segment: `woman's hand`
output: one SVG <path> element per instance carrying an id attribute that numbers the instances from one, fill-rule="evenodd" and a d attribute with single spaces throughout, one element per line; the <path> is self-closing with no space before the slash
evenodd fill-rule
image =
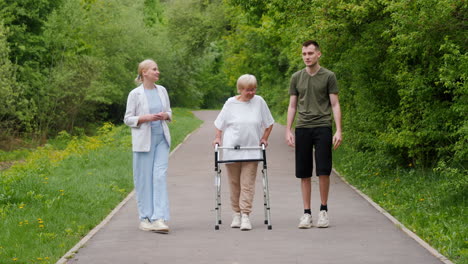
<path id="1" fill-rule="evenodd" d="M 268 146 L 268 142 L 267 139 L 263 139 L 263 137 L 260 141 L 260 147 L 263 143 L 264 144 L 266 148 Z"/>
<path id="2" fill-rule="evenodd" d="M 221 143 L 222 131 L 216 128 L 215 129 L 215 138 L 212 143 L 213 148 L 217 143 L 220 147 L 221 145 Z"/>
<path id="3" fill-rule="evenodd" d="M 212 143 L 213 148 L 217 143 L 219 147 L 220 145 L 221 147 L 221 139 L 219 138 L 215 138 Z"/>
<path id="4" fill-rule="evenodd" d="M 138 124 L 142 124 L 141 123 L 154 121 L 165 120 L 168 118 L 168 114 L 164 112 L 161 112 L 157 114 L 152 114 L 142 115 L 139 117 Z"/>
<path id="5" fill-rule="evenodd" d="M 157 116 L 155 117 L 159 119 L 156 120 L 167 120 L 168 118 L 168 114 L 165 112 L 161 112 L 157 114 L 154 114 Z"/>

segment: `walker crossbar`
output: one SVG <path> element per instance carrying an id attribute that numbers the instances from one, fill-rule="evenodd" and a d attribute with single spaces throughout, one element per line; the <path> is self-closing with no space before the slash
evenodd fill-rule
<path id="1" fill-rule="evenodd" d="M 219 164 L 225 163 L 244 162 L 263 162 L 262 176 L 264 199 L 264 208 L 265 220 L 264 222 L 267 226 L 268 230 L 272 230 L 270 208 L 269 192 L 267 171 L 266 152 L 266 147 L 264 143 L 260 146 L 246 147 L 237 146 L 231 147 L 221 147 L 216 143 L 214 148 L 215 154 L 215 185 L 216 189 L 215 196 L 215 211 L 216 215 L 215 230 L 219 230 L 219 225 L 222 223 L 221 218 L 221 170 Z M 219 160 L 219 149 L 244 150 L 261 150 L 262 154 L 262 159 L 253 159 L 231 160 Z"/>
<path id="2" fill-rule="evenodd" d="M 216 162 L 221 163 L 226 163 L 243 162 L 253 162 L 257 161 L 262 162 L 265 160 L 261 159 L 244 159 L 242 160 L 223 160 L 219 161 L 219 160 Z"/>

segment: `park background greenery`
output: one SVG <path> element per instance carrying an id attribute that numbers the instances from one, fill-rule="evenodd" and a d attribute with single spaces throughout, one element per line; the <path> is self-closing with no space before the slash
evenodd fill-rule
<path id="1" fill-rule="evenodd" d="M 398 219 L 454 262 L 468 263 L 466 220 L 468 133 L 468 95 L 467 76 L 468 2 L 458 0 L 305 0 L 301 1 L 273 0 L 0 0 L 0 144 L 2 161 L 21 158 L 34 159 L 37 155 L 18 148 L 25 144 L 43 144 L 54 138 L 64 139 L 96 133 L 105 121 L 121 125 L 128 92 L 134 87 L 137 63 L 146 58 L 155 58 L 161 70 L 161 84 L 167 88 L 173 106 L 195 109 L 220 108 L 227 98 L 235 93 L 235 81 L 241 74 L 252 73 L 259 79 L 259 94 L 264 97 L 280 123 L 284 121 L 289 97 L 288 88 L 290 75 L 304 66 L 300 56 L 301 43 L 308 39 L 318 39 L 322 49 L 321 65 L 335 72 L 339 81 L 345 143 L 335 156 L 336 169 L 350 182 L 366 193 Z M 19 169 L 14 167 L 1 172 L 0 210 L 18 208 L 34 195 L 24 196 L 30 191 L 37 193 L 43 184 L 22 180 L 27 178 L 6 176 Z M 3 243 L 0 247 L 0 259 L 11 254 Z M 80 236 L 92 227 L 77 222 L 76 227 L 84 226 Z M 43 173 L 38 171 L 32 174 L 40 178 Z M 116 184 L 115 190 L 127 189 Z M 6 214 L 0 214 L 4 223 Z"/>

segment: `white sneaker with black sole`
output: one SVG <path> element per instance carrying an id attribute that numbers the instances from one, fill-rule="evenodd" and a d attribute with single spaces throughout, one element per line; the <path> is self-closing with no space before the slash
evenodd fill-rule
<path id="1" fill-rule="evenodd" d="M 160 233 L 167 233 L 169 232 L 169 228 L 168 226 L 163 219 L 159 219 L 151 223 L 152 227 L 152 231 L 154 231 Z"/>

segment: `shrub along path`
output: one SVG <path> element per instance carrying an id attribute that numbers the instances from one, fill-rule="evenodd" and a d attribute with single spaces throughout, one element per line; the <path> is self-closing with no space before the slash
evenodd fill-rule
<path id="1" fill-rule="evenodd" d="M 336 175 L 332 175 L 329 207 L 330 227 L 325 229 L 316 228 L 301 230 L 297 228 L 298 220 L 302 213 L 302 204 L 298 181 L 294 176 L 294 151 L 285 144 L 283 137 L 284 127 L 276 123 L 271 136 L 267 156 L 273 230 L 268 230 L 264 224 L 261 173 L 258 174 L 253 213 L 250 215 L 254 230 L 244 231 L 230 228 L 231 214 L 229 203 L 229 195 L 225 172 L 223 170 L 222 215 L 223 223 L 218 231 L 214 231 L 214 186 L 213 151 L 211 144 L 214 134 L 213 122 L 218 111 L 196 111 L 195 115 L 206 122 L 177 149 L 171 154 L 168 181 L 172 219 L 169 224 L 171 229 L 170 235 L 139 231 L 136 203 L 133 195 L 115 214 L 67 263 L 243 263 L 383 263 L 387 264 L 414 263 L 443 263 L 391 222 Z M 312 208 L 313 216 L 316 222 L 319 204 L 317 182 L 315 178 L 313 184 Z"/>

